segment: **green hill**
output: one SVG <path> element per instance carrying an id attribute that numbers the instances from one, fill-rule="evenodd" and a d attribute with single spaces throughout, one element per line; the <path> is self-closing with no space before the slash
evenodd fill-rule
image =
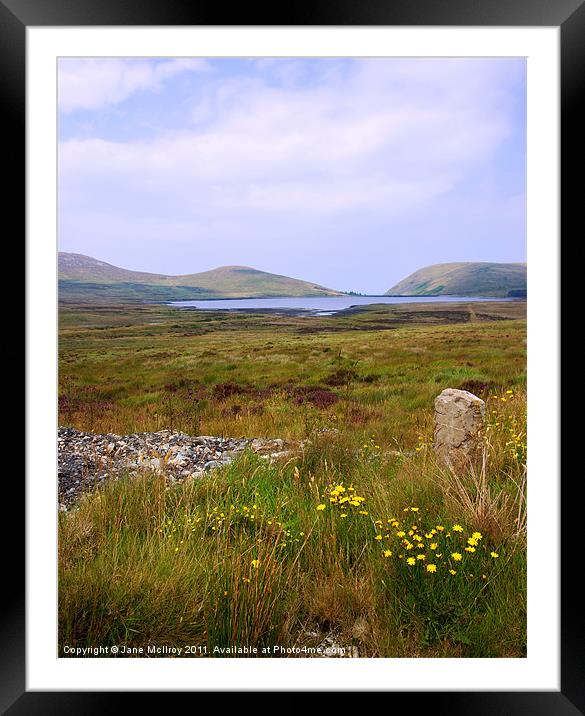
<path id="1" fill-rule="evenodd" d="M 88 303 L 118 301 L 156 301 L 225 298 L 293 297 L 300 296 L 334 296 L 342 293 L 316 284 L 243 266 L 226 266 L 199 273 L 174 276 L 127 270 L 81 254 L 59 252 L 59 297 L 62 302 Z"/>
<path id="2" fill-rule="evenodd" d="M 527 282 L 526 263 L 461 262 L 453 263 L 436 264 L 418 270 L 398 283 L 386 292 L 387 295 L 427 296 L 440 295 L 503 297 L 512 296 L 521 297 L 526 296 Z"/>

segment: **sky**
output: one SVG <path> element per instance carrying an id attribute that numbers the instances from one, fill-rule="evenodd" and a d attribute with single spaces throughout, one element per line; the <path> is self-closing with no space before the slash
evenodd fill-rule
<path id="1" fill-rule="evenodd" d="M 313 282 L 344 291 L 381 294 L 413 271 L 434 263 L 458 261 L 526 261 L 526 64 L 523 58 L 367 58 L 63 58 L 58 64 L 59 138 L 59 250 L 85 254 L 127 269 L 167 274 L 191 274 L 224 265 L 244 265 Z"/>

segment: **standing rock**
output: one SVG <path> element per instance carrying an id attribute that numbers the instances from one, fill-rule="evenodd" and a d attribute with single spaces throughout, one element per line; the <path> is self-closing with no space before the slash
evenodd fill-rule
<path id="1" fill-rule="evenodd" d="M 438 456 L 446 463 L 454 469 L 468 467 L 477 461 L 481 454 L 481 437 L 485 422 L 485 404 L 483 400 L 468 391 L 455 389 L 444 389 L 435 400 L 435 417 L 434 448 Z"/>

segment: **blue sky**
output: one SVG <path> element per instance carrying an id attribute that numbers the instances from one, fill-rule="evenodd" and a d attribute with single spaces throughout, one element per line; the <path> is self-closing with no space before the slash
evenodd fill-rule
<path id="1" fill-rule="evenodd" d="M 125 268 L 169 274 L 193 273 L 224 265 L 243 265 L 313 281 L 342 290 L 381 294 L 412 271 L 432 263 L 459 261 L 526 261 L 526 67 L 524 59 L 396 59 L 388 58 L 294 59 L 107 58 L 59 60 L 59 250 L 86 254 Z"/>

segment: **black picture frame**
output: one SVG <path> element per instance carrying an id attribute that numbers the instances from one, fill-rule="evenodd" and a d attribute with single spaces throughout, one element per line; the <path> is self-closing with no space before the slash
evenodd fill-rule
<path id="1" fill-rule="evenodd" d="M 3 74 L 0 88 L 1 116 L 5 125 L 4 174 L 11 179 L 6 183 L 3 206 L 5 221 L 12 214 L 10 225 L 25 232 L 25 118 L 26 28 L 30 26 L 194 25 L 300 25 L 487 26 L 558 26 L 561 37 L 561 206 L 562 225 L 566 243 L 579 226 L 577 214 L 581 212 L 583 181 L 573 179 L 583 174 L 582 130 L 585 125 L 585 114 L 579 100 L 585 97 L 585 0 L 397 0 L 371 0 L 361 3 L 324 1 L 269 8 L 242 3 L 234 7 L 181 0 L 0 0 L 0 65 Z M 561 558 L 561 687 L 559 692 L 413 692 L 392 694 L 392 708 L 402 696 L 417 709 L 432 708 L 434 713 L 467 714 L 585 714 L 585 640 L 580 571 Z M 99 714 L 115 710 L 117 705 L 132 706 L 124 694 L 103 692 L 27 692 L 25 682 L 25 625 L 24 534 L 19 551 L 13 540 L 4 554 L 4 607 L 0 614 L 0 712 L 16 716 L 23 714 Z M 571 553 L 571 546 L 581 542 L 580 502 L 572 489 L 561 491 L 561 553 Z M 14 480 L 5 480 L 5 503 L 15 511 L 23 496 L 24 484 Z M 168 698 L 168 694 L 150 693 L 148 699 Z"/>

